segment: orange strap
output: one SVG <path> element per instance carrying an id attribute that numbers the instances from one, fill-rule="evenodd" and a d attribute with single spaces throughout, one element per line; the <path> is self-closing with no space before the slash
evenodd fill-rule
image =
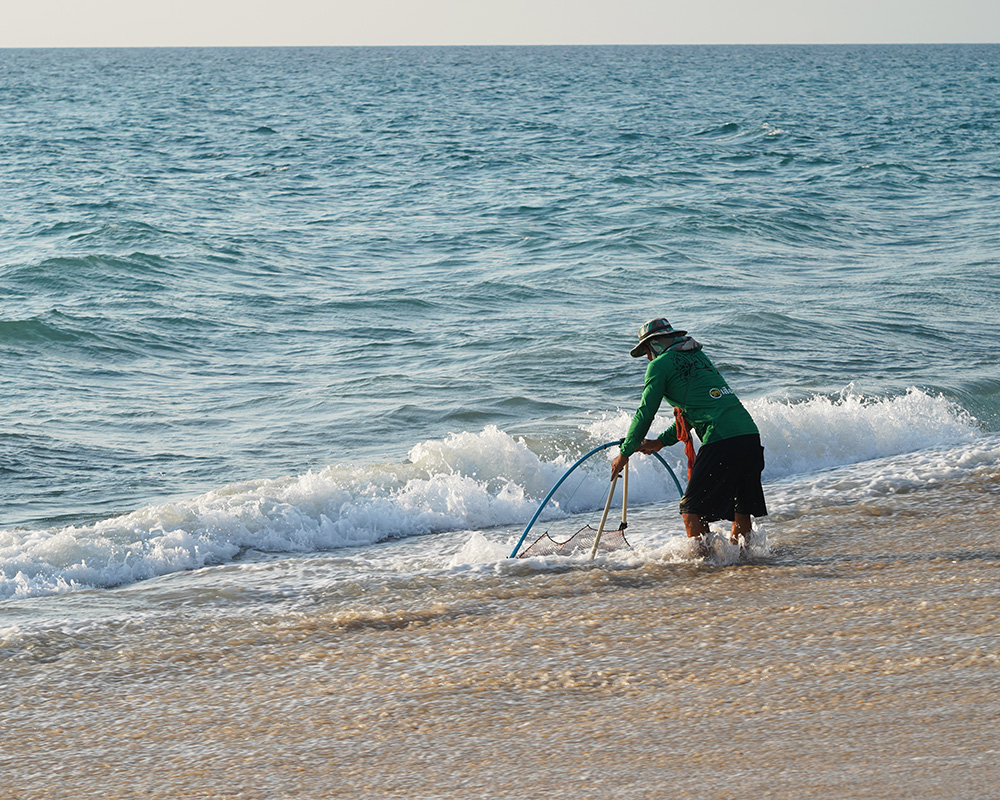
<path id="1" fill-rule="evenodd" d="M 674 412 L 676 427 L 676 434 L 678 441 L 684 442 L 688 465 L 688 480 L 690 480 L 692 471 L 696 456 L 689 425 L 680 408 L 674 406 Z"/>

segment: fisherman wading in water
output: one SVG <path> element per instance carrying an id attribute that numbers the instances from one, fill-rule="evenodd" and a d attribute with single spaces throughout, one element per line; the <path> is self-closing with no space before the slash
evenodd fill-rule
<path id="1" fill-rule="evenodd" d="M 764 459 L 758 428 L 750 415 L 702 350 L 702 346 L 682 330 L 675 330 L 665 318 L 650 320 L 638 330 L 639 343 L 630 351 L 633 357 L 646 356 L 649 360 L 640 404 L 612 465 L 612 476 L 617 476 L 634 452 L 651 453 L 685 440 L 689 463 L 689 483 L 679 505 L 688 537 L 700 539 L 703 544 L 711 522 L 723 519 L 732 521 L 730 541 L 738 545 L 741 535 L 745 541 L 752 528 L 751 517 L 761 517 L 767 514 L 761 481 Z M 644 439 L 664 398 L 675 409 L 675 424 L 654 439 Z M 696 458 L 688 429 L 697 433 L 702 445 Z"/>

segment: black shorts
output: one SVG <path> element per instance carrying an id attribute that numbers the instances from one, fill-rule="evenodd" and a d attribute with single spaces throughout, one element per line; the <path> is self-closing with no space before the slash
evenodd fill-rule
<path id="1" fill-rule="evenodd" d="M 761 479 L 764 466 L 763 448 L 758 434 L 750 434 L 721 440 L 702 446 L 696 457 L 689 483 L 680 503 L 681 514 L 694 513 L 710 522 L 725 519 L 732 521 L 736 514 L 748 514 L 755 517 L 761 517 L 767 514 Z"/>

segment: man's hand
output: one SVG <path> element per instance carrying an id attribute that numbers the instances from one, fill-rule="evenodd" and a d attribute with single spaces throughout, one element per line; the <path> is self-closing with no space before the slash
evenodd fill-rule
<path id="1" fill-rule="evenodd" d="M 638 448 L 638 452 L 645 454 L 649 454 L 656 453 L 664 447 L 664 443 L 657 438 L 652 439 L 644 439 Z"/>
<path id="2" fill-rule="evenodd" d="M 628 458 L 620 453 L 615 456 L 612 462 L 612 480 L 618 476 L 624 468 L 628 461 Z"/>

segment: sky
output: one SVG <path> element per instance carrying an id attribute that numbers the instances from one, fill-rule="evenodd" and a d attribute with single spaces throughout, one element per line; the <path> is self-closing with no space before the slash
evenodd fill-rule
<path id="1" fill-rule="evenodd" d="M 0 47 L 456 45 L 855 43 L 1000 43 L 1000 0 L 78 0 L 3 0 Z"/>

